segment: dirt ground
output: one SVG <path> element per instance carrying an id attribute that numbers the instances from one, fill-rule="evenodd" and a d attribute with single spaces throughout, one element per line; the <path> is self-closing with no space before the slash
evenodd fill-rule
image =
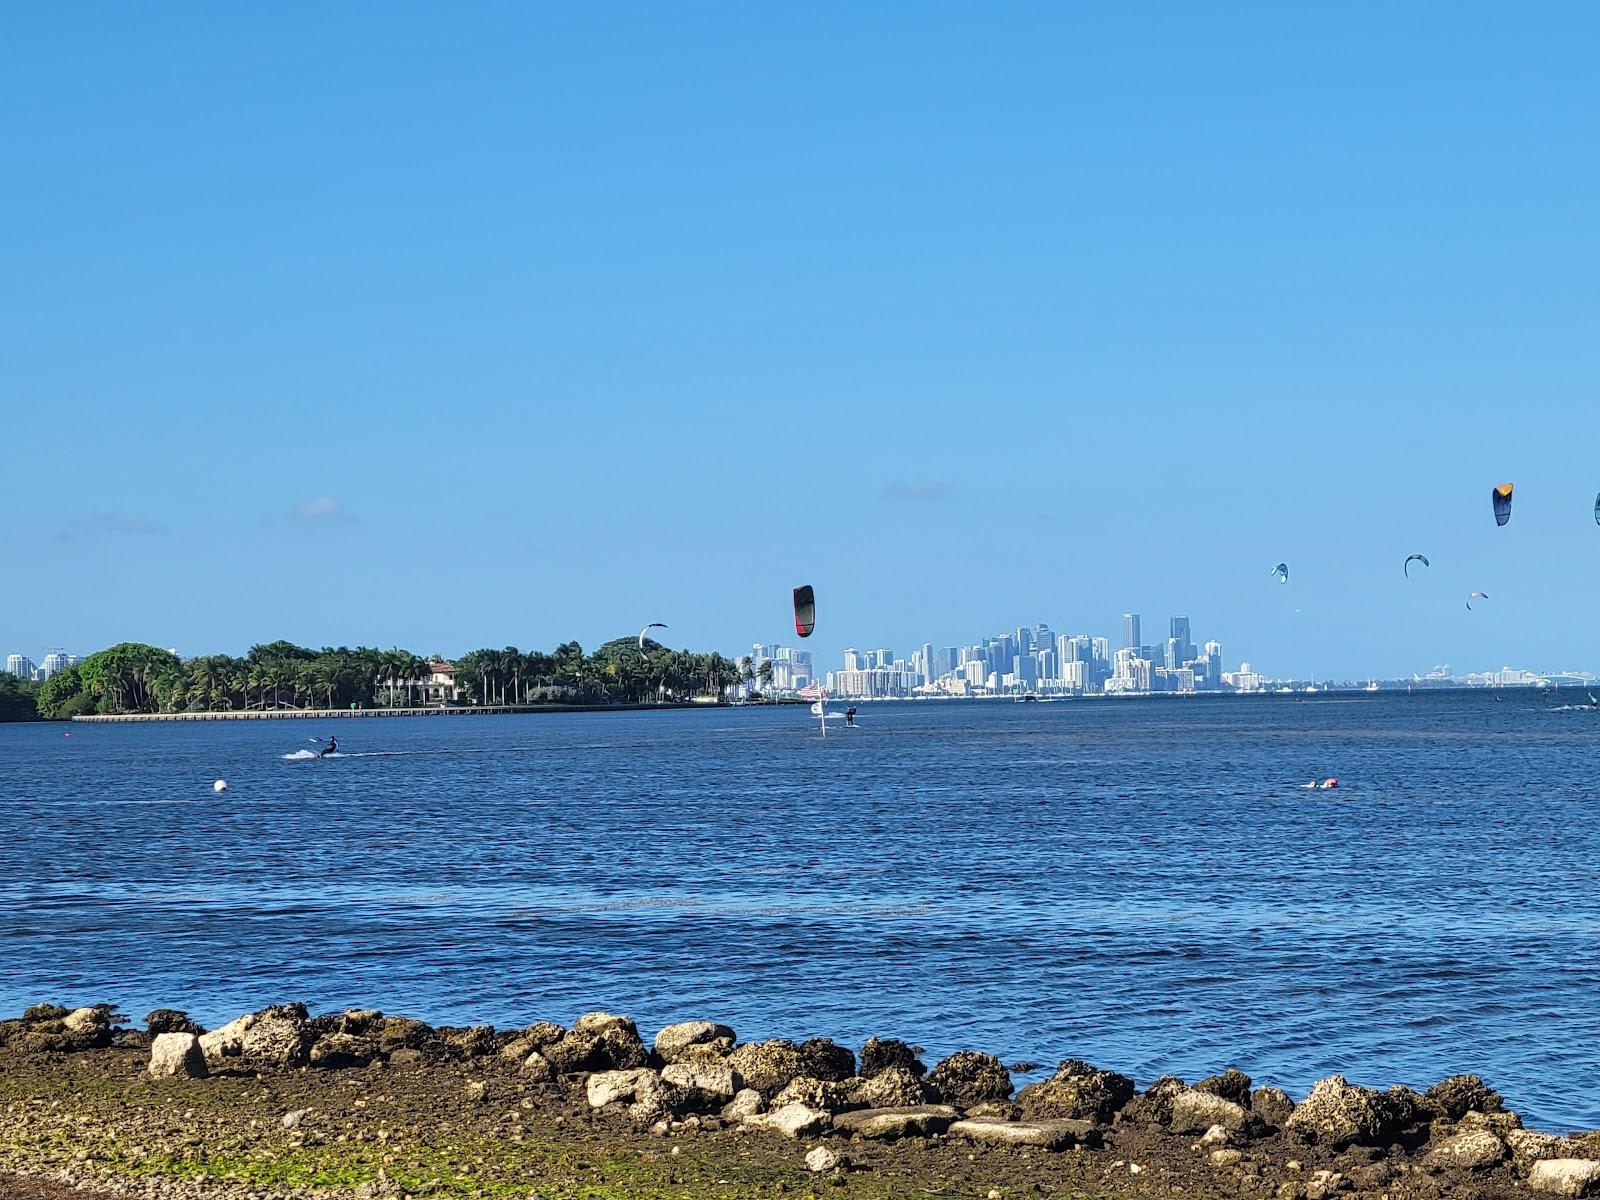
<path id="1" fill-rule="evenodd" d="M 663 1135 L 637 1129 L 621 1112 L 591 1111 L 581 1087 L 530 1084 L 513 1063 L 501 1059 L 328 1070 L 307 1067 L 266 1074 L 152 1080 L 145 1072 L 148 1051 L 114 1048 L 67 1054 L 28 1054 L 0 1048 L 0 1174 L 0 1197 L 24 1200 L 100 1200 L 108 1194 L 160 1197 L 513 1197 L 544 1200 L 733 1200 L 778 1197 L 890 1198 L 1199 1197 L 1313 1200 L 1338 1194 L 1396 1200 L 1529 1195 L 1508 1163 L 1477 1172 L 1423 1166 L 1420 1146 L 1325 1150 L 1280 1131 L 1237 1143 L 1237 1161 L 1213 1163 L 1211 1147 L 1157 1125 L 1116 1121 L 1103 1127 L 1104 1146 L 1063 1151 L 978 1145 L 946 1136 L 883 1142 L 829 1135 L 797 1140 L 708 1118 Z M 846 1157 L 847 1166 L 815 1174 L 804 1163 L 806 1152 L 820 1144 Z"/>

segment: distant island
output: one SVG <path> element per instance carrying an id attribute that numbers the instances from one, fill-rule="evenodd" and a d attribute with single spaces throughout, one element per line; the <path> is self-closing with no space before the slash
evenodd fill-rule
<path id="1" fill-rule="evenodd" d="M 184 659 L 171 651 L 140 643 L 123 643 L 98 652 L 36 684 L 0 674 L 0 721 L 53 720 L 92 715 L 354 709 L 675 703 L 697 700 L 722 701 L 733 686 L 753 683 L 758 676 L 750 661 L 666 648 L 654 642 L 626 636 L 586 653 L 577 642 L 565 642 L 550 652 L 479 649 L 452 660 L 395 649 L 306 648 L 283 640 L 255 646 L 242 658 L 220 653 Z"/>

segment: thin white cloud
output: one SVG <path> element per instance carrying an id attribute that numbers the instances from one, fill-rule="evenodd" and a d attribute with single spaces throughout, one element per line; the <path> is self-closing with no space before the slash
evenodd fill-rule
<path id="1" fill-rule="evenodd" d="M 887 485 L 880 493 L 883 499 L 914 502 L 938 502 L 949 498 L 955 493 L 955 485 L 945 481 L 923 481 L 921 482 L 897 482 Z"/>
<path id="2" fill-rule="evenodd" d="M 306 499 L 298 503 L 292 511 L 292 515 L 295 520 L 306 522 L 334 519 L 349 519 L 342 502 L 337 497 L 323 495 Z"/>
<path id="3" fill-rule="evenodd" d="M 73 521 L 55 534 L 53 540 L 60 543 L 69 543 L 101 536 L 139 536 L 160 535 L 166 532 L 164 526 L 136 517 L 130 517 L 114 512 L 96 514 Z"/>

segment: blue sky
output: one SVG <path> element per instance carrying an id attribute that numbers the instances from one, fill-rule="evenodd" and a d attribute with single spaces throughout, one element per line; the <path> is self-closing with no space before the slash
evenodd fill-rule
<path id="1" fill-rule="evenodd" d="M 92 648 L 120 639 L 235 652 L 258 640 L 406 645 L 422 651 L 600 641 L 662 619 L 676 644 L 729 650 L 785 635 L 791 586 L 816 585 L 824 662 L 845 645 L 955 644 L 1025 621 L 1114 636 L 1121 611 L 1190 614 L 1196 632 L 1271 673 L 1400 674 L 1430 667 L 1600 665 L 1589 630 L 1600 579 L 1597 440 L 1600 10 L 1588 5 L 1176 5 L 418 5 L 34 6 L 12 10 L 0 55 L 5 186 L 0 187 L 0 472 L 3 649 Z M 1511 526 L 1494 527 L 1487 493 L 1505 478 L 1519 487 Z M 1408 583 L 1400 562 L 1416 549 L 1435 565 Z M 1280 558 L 1293 565 L 1288 588 L 1266 575 Z"/>

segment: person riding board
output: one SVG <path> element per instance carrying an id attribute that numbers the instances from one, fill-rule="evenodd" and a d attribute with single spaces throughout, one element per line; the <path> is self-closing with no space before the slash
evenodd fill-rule
<path id="1" fill-rule="evenodd" d="M 855 706 L 851 706 L 845 711 L 846 724 L 850 726 L 854 725 L 857 709 Z"/>
<path id="2" fill-rule="evenodd" d="M 337 751 L 337 742 L 336 737 L 330 736 L 327 746 L 321 750 L 319 756 L 327 756 Z"/>

